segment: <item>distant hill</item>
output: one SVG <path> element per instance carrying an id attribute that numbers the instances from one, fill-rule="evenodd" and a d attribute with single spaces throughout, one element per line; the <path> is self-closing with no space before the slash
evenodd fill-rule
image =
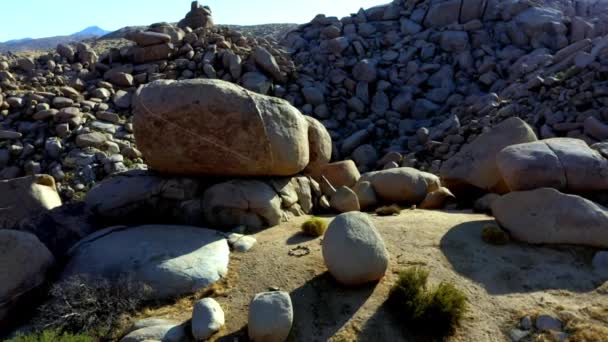
<path id="1" fill-rule="evenodd" d="M 14 52 L 45 50 L 54 49 L 59 43 L 71 43 L 93 38 L 97 38 L 111 32 L 102 29 L 97 26 L 90 26 L 81 31 L 74 33 L 70 35 L 49 37 L 36 39 L 28 38 L 10 40 L 2 43 L 0 43 L 0 53 L 9 51 Z"/>

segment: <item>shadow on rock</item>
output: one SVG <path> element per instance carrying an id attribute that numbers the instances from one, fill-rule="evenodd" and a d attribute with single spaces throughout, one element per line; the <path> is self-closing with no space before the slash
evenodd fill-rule
<path id="1" fill-rule="evenodd" d="M 516 242 L 512 242 L 504 246 L 496 246 L 487 244 L 481 240 L 481 232 L 484 225 L 496 222 L 488 220 L 463 223 L 452 228 L 441 239 L 440 248 L 456 272 L 484 286 L 487 292 L 494 295 L 531 292 L 555 289 L 561 289 L 576 292 L 586 292 L 591 291 L 602 284 L 602 280 L 592 272 L 591 265 L 593 249 L 574 246 L 537 246 Z"/>
<path id="2" fill-rule="evenodd" d="M 353 316 L 364 304 L 372 294 L 376 286 L 376 283 L 354 288 L 348 288 L 337 283 L 329 273 L 325 272 L 312 279 L 302 286 L 294 290 L 290 294 L 294 308 L 294 324 L 288 341 L 326 341 L 337 333 Z"/>

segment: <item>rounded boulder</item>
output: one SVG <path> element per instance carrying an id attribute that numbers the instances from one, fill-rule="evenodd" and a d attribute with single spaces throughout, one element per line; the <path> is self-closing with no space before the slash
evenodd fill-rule
<path id="1" fill-rule="evenodd" d="M 257 94 L 231 83 L 219 80 L 193 79 L 184 81 L 159 80 L 140 87 L 134 98 L 134 132 L 137 144 L 150 168 L 160 172 L 182 175 L 261 176 L 289 176 L 301 172 L 309 163 L 309 123 L 299 111 L 284 100 Z"/>
<path id="2" fill-rule="evenodd" d="M 344 285 L 355 286 L 379 280 L 384 276 L 388 267 L 389 255 L 382 238 L 374 226 L 369 216 L 359 212 L 349 212 L 338 216 L 332 221 L 324 237 L 322 245 L 322 252 L 325 263 L 329 271 L 336 280 Z"/>

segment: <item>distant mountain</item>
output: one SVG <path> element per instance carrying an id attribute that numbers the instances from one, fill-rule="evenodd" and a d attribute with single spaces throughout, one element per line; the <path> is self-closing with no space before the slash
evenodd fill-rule
<path id="1" fill-rule="evenodd" d="M 79 32 L 72 34 L 72 36 L 80 36 L 84 35 L 89 36 L 93 35 L 94 36 L 102 36 L 107 34 L 111 32 L 103 29 L 97 26 L 90 26 Z"/>
<path id="2" fill-rule="evenodd" d="M 59 43 L 72 43 L 82 41 L 88 39 L 97 38 L 111 32 L 102 29 L 97 26 L 92 26 L 86 28 L 83 30 L 70 35 L 49 37 L 36 39 L 29 38 L 17 39 L 0 43 L 0 53 L 9 51 L 14 52 L 44 50 L 54 49 Z"/>

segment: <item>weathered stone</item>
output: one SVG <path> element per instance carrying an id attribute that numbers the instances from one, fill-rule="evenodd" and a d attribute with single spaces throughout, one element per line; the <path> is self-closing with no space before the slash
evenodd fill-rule
<path id="1" fill-rule="evenodd" d="M 57 192 L 54 179 L 48 175 L 36 175 L 2 181 L 0 181 L 0 215 L 0 229 L 12 228 L 24 219 L 43 213 L 57 207 L 61 206 L 62 202 Z"/>
<path id="2" fill-rule="evenodd" d="M 0 268 L 3 272 L 0 272 L 0 320 L 4 319 L 11 308 L 17 301 L 21 297 L 29 291 L 39 286 L 45 281 L 47 272 L 54 262 L 54 257 L 46 247 L 38 239 L 35 235 L 25 232 L 4 229 L 0 229 Z M 6 193 L 0 190 L 0 193 Z"/>
<path id="3" fill-rule="evenodd" d="M 137 91 L 134 101 L 135 115 L 133 121 L 137 145 L 151 168 L 163 172 L 178 174 L 237 176 L 272 175 L 289 176 L 301 172 L 309 163 L 309 144 L 308 140 L 309 124 L 301 113 L 283 100 L 258 95 L 230 83 L 217 80 L 196 79 L 184 81 L 155 81 Z"/>
<path id="4" fill-rule="evenodd" d="M 284 342 L 289 335 L 293 322 L 293 307 L 290 295 L 286 292 L 275 291 L 277 292 L 266 292 L 256 294 L 249 306 L 248 325 L 248 336 L 253 341 L 280 342 Z"/>
<path id="5" fill-rule="evenodd" d="M 473 142 L 465 146 L 455 155 L 442 164 L 440 174 L 442 181 L 446 186 L 452 190 L 468 185 L 495 192 L 504 192 L 508 190 L 500 173 L 496 161 L 496 155 L 506 147 L 517 144 L 537 141 L 536 134 L 522 119 L 515 117 L 506 120 L 480 136 Z"/>
<path id="6" fill-rule="evenodd" d="M 414 204 L 418 204 L 424 200 L 428 193 L 438 190 L 441 186 L 437 176 L 408 167 L 397 168 L 366 173 L 361 176 L 359 182 L 369 181 L 379 199 L 388 202 L 405 202 Z"/>
<path id="7" fill-rule="evenodd" d="M 71 249 L 71 258 L 62 275 L 65 278 L 76 275 L 86 275 L 99 276 L 114 280 L 128 275 L 133 281 L 144 283 L 151 288 L 151 298 L 162 299 L 192 293 L 213 284 L 226 274 L 229 256 L 229 248 L 225 239 L 218 235 L 216 231 L 198 227 L 150 225 L 129 228 L 122 226 L 101 230 L 85 238 Z"/>
<path id="8" fill-rule="evenodd" d="M 608 189 L 608 160 L 598 152 L 588 147 L 584 141 L 570 138 L 554 138 L 535 142 L 527 143 L 510 146 L 502 150 L 496 157 L 499 170 L 508 188 L 513 191 L 529 190 L 544 187 L 550 187 L 565 191 L 578 192 L 599 191 Z"/>
<path id="9" fill-rule="evenodd" d="M 383 240 L 367 214 L 355 212 L 338 215 L 330 224 L 322 242 L 322 250 L 324 261 L 329 271 L 340 283 L 351 286 L 356 286 L 381 279 L 387 270 L 389 259 L 389 255 Z"/>
<path id="10" fill-rule="evenodd" d="M 509 193 L 495 200 L 492 204 L 492 212 L 499 224 L 507 230 L 516 239 L 530 243 L 539 244 L 562 244 L 585 245 L 603 248 L 608 248 L 608 210 L 600 205 L 578 196 L 564 194 L 555 189 L 547 188 L 542 188 L 537 190 Z"/>

